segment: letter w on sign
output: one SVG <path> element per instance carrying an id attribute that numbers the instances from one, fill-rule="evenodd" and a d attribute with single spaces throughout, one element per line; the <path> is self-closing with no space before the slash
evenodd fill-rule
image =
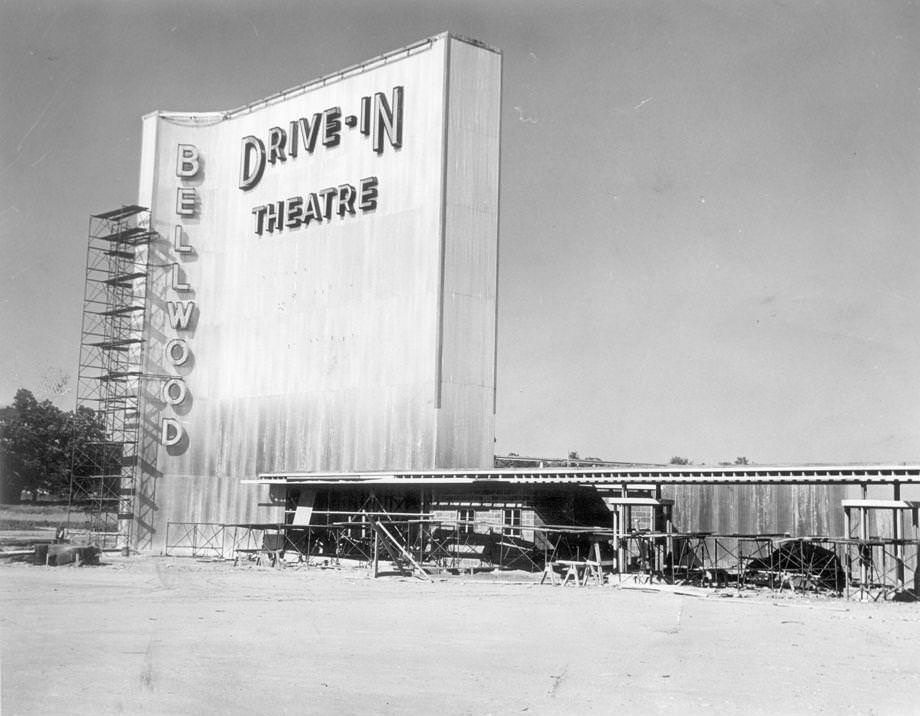
<path id="1" fill-rule="evenodd" d="M 195 301 L 187 300 L 179 300 L 177 301 L 167 301 L 167 307 L 169 324 L 176 330 L 187 330 L 195 308 Z"/>

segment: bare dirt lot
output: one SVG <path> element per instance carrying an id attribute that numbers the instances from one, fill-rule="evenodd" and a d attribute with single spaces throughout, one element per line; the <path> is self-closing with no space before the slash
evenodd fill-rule
<path id="1" fill-rule="evenodd" d="M 0 567 L 3 714 L 418 713 L 430 714 L 543 713 L 917 713 L 920 709 L 920 605 L 773 597 L 768 594 L 726 598 L 635 591 L 610 587 L 566 588 L 485 578 L 424 582 L 391 578 L 372 580 L 361 570 L 275 569 L 156 557 L 107 558 L 105 566 L 48 568 L 16 564 Z"/>

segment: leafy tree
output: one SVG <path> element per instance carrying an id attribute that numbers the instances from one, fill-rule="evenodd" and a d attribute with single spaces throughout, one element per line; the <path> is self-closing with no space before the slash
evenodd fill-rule
<path id="1" fill-rule="evenodd" d="M 16 394 L 12 405 L 4 413 L 0 426 L 0 459 L 2 467 L 2 502 L 18 501 L 21 490 L 31 490 L 34 502 L 39 489 L 52 490 L 59 489 L 66 483 L 69 460 L 69 441 L 66 435 L 66 418 L 62 411 L 47 400 L 39 402 L 30 391 L 21 388 Z"/>
<path id="2" fill-rule="evenodd" d="M 119 480 L 118 476 L 122 463 L 122 448 L 119 444 L 103 442 L 106 436 L 103 423 L 92 410 L 84 406 L 79 406 L 75 412 L 67 413 L 68 429 L 68 437 L 71 442 L 70 448 L 73 454 L 73 460 L 71 464 L 73 478 L 96 476 L 103 474 L 109 476 L 103 479 L 102 484 L 98 482 L 90 483 L 90 491 L 101 491 L 106 496 L 110 497 L 118 494 Z"/>
<path id="3" fill-rule="evenodd" d="M 673 456 L 670 460 L 669 464 L 674 465 L 688 465 L 692 463 L 689 458 L 678 456 Z"/>
<path id="4" fill-rule="evenodd" d="M 65 494 L 69 487 L 71 467 L 75 476 L 85 476 L 101 472 L 111 474 L 117 473 L 120 461 L 117 446 L 101 444 L 105 434 L 102 423 L 92 410 L 82 407 L 75 412 L 63 412 L 48 400 L 38 401 L 28 389 L 20 389 L 16 394 L 12 405 L 0 410 L 0 501 L 5 503 L 18 502 L 22 490 L 31 491 L 33 503 L 41 489 L 54 494 Z"/>
<path id="5" fill-rule="evenodd" d="M 734 462 L 724 461 L 717 463 L 721 466 L 729 466 L 736 465 L 734 466 L 742 465 L 746 465 L 750 464 L 747 457 L 736 457 Z"/>

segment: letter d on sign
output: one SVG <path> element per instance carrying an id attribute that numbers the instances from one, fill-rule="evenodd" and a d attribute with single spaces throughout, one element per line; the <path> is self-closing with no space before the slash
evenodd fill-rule
<path id="1" fill-rule="evenodd" d="M 251 135 L 242 139 L 241 154 L 240 177 L 239 186 L 243 191 L 254 187 L 259 181 L 264 171 L 266 159 L 265 147 L 261 140 Z"/>
<path id="2" fill-rule="evenodd" d="M 182 439 L 184 432 L 178 421 L 172 418 L 163 418 L 161 422 L 161 444 L 168 447 L 178 444 Z"/>

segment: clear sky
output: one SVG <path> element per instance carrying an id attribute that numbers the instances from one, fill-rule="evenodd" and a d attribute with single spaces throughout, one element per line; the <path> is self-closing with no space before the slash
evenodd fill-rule
<path id="1" fill-rule="evenodd" d="M 497 440 L 499 453 L 596 456 L 620 460 L 667 461 L 673 454 L 711 463 L 744 455 L 756 461 L 920 461 L 920 7 L 917 2 L 419 2 L 65 1 L 4 0 L 0 13 L 0 405 L 24 386 L 68 409 L 74 405 L 88 214 L 136 202 L 141 116 L 153 110 L 204 111 L 229 109 L 445 30 L 482 40 L 504 52 Z"/>

